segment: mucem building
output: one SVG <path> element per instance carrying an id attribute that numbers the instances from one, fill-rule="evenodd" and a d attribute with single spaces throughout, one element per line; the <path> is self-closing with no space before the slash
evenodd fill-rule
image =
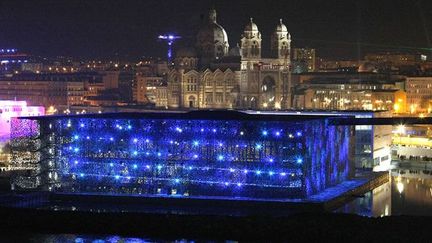
<path id="1" fill-rule="evenodd" d="M 354 126 L 337 125 L 339 120 L 347 118 L 327 116 L 248 114 L 234 111 L 191 111 L 193 112 L 91 114 L 68 116 L 50 116 L 21 118 L 13 120 L 13 133 L 12 146 L 13 166 L 35 168 L 29 175 L 14 178 L 13 184 L 14 190 L 25 189 L 77 194 L 86 193 L 117 195 L 168 196 L 183 197 L 234 198 L 281 199 L 304 198 L 318 193 L 329 187 L 334 186 L 353 176 Z"/>

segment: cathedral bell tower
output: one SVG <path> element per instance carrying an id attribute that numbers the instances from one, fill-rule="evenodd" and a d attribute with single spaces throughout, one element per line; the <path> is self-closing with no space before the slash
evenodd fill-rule
<path id="1" fill-rule="evenodd" d="M 274 58 L 283 59 L 288 58 L 289 60 L 290 55 L 290 51 L 291 37 L 288 31 L 286 26 L 283 23 L 281 18 L 273 33 L 271 37 L 271 51 L 272 55 Z"/>
<path id="2" fill-rule="evenodd" d="M 250 22 L 245 26 L 244 32 L 241 39 L 241 55 L 242 59 L 260 59 L 261 57 L 261 41 L 262 43 L 261 35 L 256 24 L 254 23 L 252 18 L 250 18 Z"/>

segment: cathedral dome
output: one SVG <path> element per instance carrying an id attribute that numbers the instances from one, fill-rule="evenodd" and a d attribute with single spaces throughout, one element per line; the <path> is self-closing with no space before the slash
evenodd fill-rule
<path id="1" fill-rule="evenodd" d="M 278 32 L 288 32 L 287 28 L 283 23 L 283 22 L 281 18 L 277 26 L 276 27 L 275 31 Z"/>
<path id="2" fill-rule="evenodd" d="M 216 11 L 214 10 L 210 10 L 208 20 L 200 29 L 198 33 L 198 38 L 201 39 L 213 39 L 223 43 L 225 42 L 228 43 L 228 38 L 227 34 L 225 30 L 222 26 L 217 23 L 216 18 Z"/>
<path id="3" fill-rule="evenodd" d="M 250 18 L 250 22 L 246 25 L 244 31 L 247 32 L 257 32 L 259 31 L 257 25 L 253 22 L 253 18 Z"/>

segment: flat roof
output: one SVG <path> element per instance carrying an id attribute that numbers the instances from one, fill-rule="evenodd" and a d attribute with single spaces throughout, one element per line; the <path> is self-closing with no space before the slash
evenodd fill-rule
<path id="1" fill-rule="evenodd" d="M 112 119 L 174 119 L 197 120 L 240 120 L 263 121 L 282 121 L 299 122 L 311 120 L 315 120 L 332 118 L 339 119 L 344 117 L 348 118 L 353 117 L 348 114 L 345 116 L 326 114 L 315 115 L 307 114 L 293 114 L 288 113 L 284 114 L 266 113 L 248 113 L 240 111 L 230 110 L 198 110 L 196 111 L 163 111 L 141 112 L 129 112 L 107 113 L 77 114 L 79 115 L 61 115 L 43 116 L 21 117 L 19 119 L 44 120 L 51 120 L 71 118 L 89 118 Z"/>

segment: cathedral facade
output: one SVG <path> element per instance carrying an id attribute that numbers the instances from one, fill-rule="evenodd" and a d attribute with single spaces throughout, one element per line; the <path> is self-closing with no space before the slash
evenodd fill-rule
<path id="1" fill-rule="evenodd" d="M 270 57 L 262 57 L 262 39 L 260 31 L 252 18 L 246 25 L 239 43 L 235 47 L 229 48 L 228 36 L 224 28 L 217 23 L 216 10 L 210 10 L 208 17 L 203 23 L 197 35 L 195 46 L 179 49 L 174 60 L 174 64 L 168 73 L 167 84 L 168 108 L 222 108 L 245 109 L 286 109 L 291 107 L 290 47 L 291 37 L 286 27 L 280 19 L 272 34 L 270 43 L 271 53 Z"/>

